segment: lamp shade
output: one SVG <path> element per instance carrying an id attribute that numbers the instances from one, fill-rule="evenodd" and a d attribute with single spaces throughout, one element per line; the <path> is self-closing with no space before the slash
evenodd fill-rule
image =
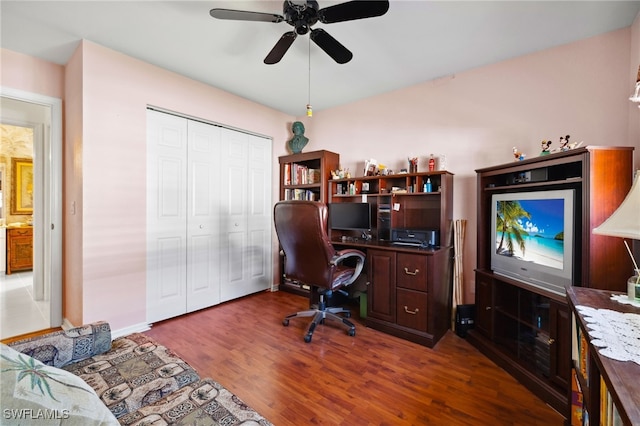
<path id="1" fill-rule="evenodd" d="M 640 169 L 636 173 L 632 187 L 630 191 L 622 203 L 612 215 L 598 227 L 594 228 L 592 232 L 595 234 L 625 238 L 640 240 Z"/>

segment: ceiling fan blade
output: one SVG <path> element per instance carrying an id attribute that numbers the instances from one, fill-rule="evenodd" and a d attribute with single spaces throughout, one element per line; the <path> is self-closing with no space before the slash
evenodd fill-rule
<path id="1" fill-rule="evenodd" d="M 210 15 L 215 18 L 219 19 L 248 21 L 269 22 L 278 23 L 283 21 L 284 17 L 280 15 L 267 13 L 247 11 L 227 9 L 218 8 L 210 9 Z"/>
<path id="2" fill-rule="evenodd" d="M 389 10 L 389 0 L 380 1 L 376 0 L 370 1 L 362 1 L 358 0 L 339 4 L 321 9 L 318 12 L 320 22 L 325 23 L 334 23 L 380 16 L 384 15 Z"/>
<path id="3" fill-rule="evenodd" d="M 282 58 L 294 41 L 297 36 L 296 32 L 291 31 L 283 34 L 279 40 L 269 53 L 264 59 L 264 63 L 269 65 L 278 63 Z"/>
<path id="4" fill-rule="evenodd" d="M 315 29 L 311 31 L 310 37 L 317 45 L 339 64 L 343 64 L 349 62 L 353 56 L 351 52 L 323 29 Z"/>

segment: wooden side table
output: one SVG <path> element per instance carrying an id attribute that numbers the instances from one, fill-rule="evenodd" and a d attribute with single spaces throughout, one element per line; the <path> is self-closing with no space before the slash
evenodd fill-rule
<path id="1" fill-rule="evenodd" d="M 33 268 L 33 228 L 29 226 L 27 227 L 18 227 L 12 228 L 10 227 L 6 229 L 6 274 L 8 275 L 14 272 L 32 270 Z"/>

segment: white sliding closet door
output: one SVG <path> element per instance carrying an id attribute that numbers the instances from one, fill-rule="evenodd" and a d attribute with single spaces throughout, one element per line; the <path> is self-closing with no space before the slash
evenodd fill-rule
<path id="1" fill-rule="evenodd" d="M 186 230 L 187 218 L 187 121 L 182 118 L 148 110 L 147 118 L 147 319 L 150 323 L 182 314 L 186 311 L 187 274 L 186 270 L 187 248 L 187 234 Z"/>
<path id="2" fill-rule="evenodd" d="M 216 126 L 189 120 L 188 127 L 187 229 L 187 302 L 186 311 L 189 312 L 220 303 L 220 237 L 219 232 L 220 213 L 219 208 L 220 200 L 218 183 L 221 139 L 221 128 Z"/>
<path id="3" fill-rule="evenodd" d="M 271 223 L 272 217 L 270 197 L 271 163 L 271 140 L 230 130 L 223 129 L 222 155 L 226 160 L 222 168 L 228 177 L 221 196 L 226 213 L 222 223 L 223 243 L 228 249 L 223 255 L 223 277 L 221 281 L 221 300 L 225 301 L 269 288 L 272 279 L 271 264 Z"/>
<path id="4" fill-rule="evenodd" d="M 147 296 L 147 321 L 154 322 L 218 304 L 225 301 L 269 288 L 272 279 L 271 264 L 271 140 L 165 113 L 148 110 L 147 230 L 148 238 Z"/>

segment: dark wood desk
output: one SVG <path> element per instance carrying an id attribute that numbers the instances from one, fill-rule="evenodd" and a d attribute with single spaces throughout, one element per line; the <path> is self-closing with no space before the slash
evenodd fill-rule
<path id="1" fill-rule="evenodd" d="M 588 348 L 590 365 L 588 377 L 588 388 L 586 383 L 582 383 L 582 388 L 584 395 L 584 401 L 589 411 L 589 418 L 592 425 L 598 425 L 600 417 L 600 376 L 602 377 L 610 393 L 614 403 L 625 425 L 640 425 L 640 365 L 630 361 L 618 361 L 601 355 L 593 345 L 588 336 L 589 342 Z M 620 312 L 640 314 L 640 309 L 627 304 L 619 303 L 610 299 L 612 294 L 621 294 L 623 293 L 577 287 L 570 287 L 567 292 L 567 298 L 570 306 L 573 310 L 579 327 L 587 337 L 590 332 L 583 316 L 576 310 L 576 306 L 583 305 L 598 309 L 607 309 Z"/>
<path id="2" fill-rule="evenodd" d="M 430 347 L 434 346 L 451 326 L 453 247 L 430 248 L 394 244 L 388 241 L 381 241 L 350 238 L 331 242 L 337 248 L 355 248 L 366 252 L 367 296 L 367 311 L 366 326 L 383 332 Z"/>

